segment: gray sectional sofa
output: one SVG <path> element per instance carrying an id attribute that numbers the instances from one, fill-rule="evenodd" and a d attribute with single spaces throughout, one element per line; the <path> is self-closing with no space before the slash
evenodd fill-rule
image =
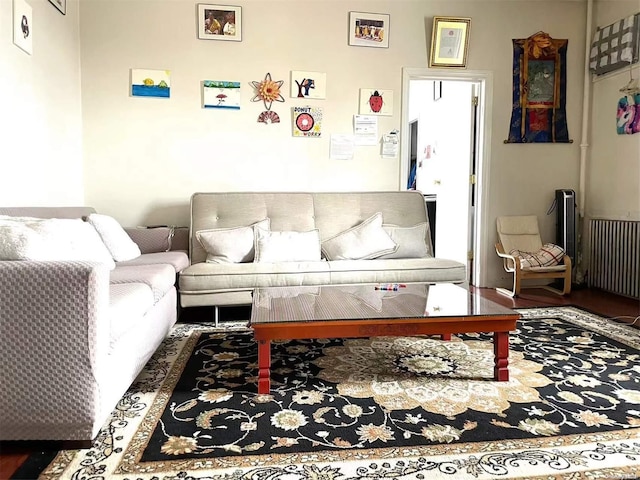
<path id="1" fill-rule="evenodd" d="M 189 240 L 190 266 L 180 272 L 178 289 L 182 307 L 239 305 L 251 304 L 251 291 L 257 287 L 404 282 L 447 282 L 462 283 L 466 281 L 466 266 L 455 261 L 433 257 L 425 202 L 422 193 L 414 191 L 398 192 L 258 192 L 196 193 L 191 197 Z M 240 235 L 244 229 L 258 223 L 263 223 L 267 218 L 270 232 L 318 232 L 321 255 L 300 254 L 292 246 L 289 258 L 275 247 L 276 254 L 260 259 L 259 240 L 254 239 L 254 252 L 241 260 L 229 261 L 224 252 L 217 251 L 214 241 L 218 239 L 232 250 L 234 242 L 245 241 Z M 377 213 L 381 216 L 384 229 L 393 238 L 401 240 L 399 250 L 379 256 L 375 255 L 342 254 L 335 242 L 343 237 L 344 232 L 371 220 Z M 224 233 L 235 236 L 225 239 L 221 237 Z"/>
<path id="2" fill-rule="evenodd" d="M 92 440 L 125 392 L 165 337 L 177 318 L 177 302 L 176 281 L 178 272 L 188 265 L 187 252 L 179 250 L 180 245 L 170 228 L 146 229 L 130 229 L 129 237 L 136 240 L 142 254 L 134 259 L 116 263 L 113 271 L 102 263 L 86 261 L 0 261 L 0 424 L 0 440 L 63 440 L 85 442 Z M 79 218 L 93 213 L 94 209 L 82 207 L 25 208 L 0 208 L 0 215 L 52 218 Z"/>

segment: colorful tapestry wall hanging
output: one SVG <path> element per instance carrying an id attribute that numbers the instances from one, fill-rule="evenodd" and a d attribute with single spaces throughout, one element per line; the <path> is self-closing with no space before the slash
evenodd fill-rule
<path id="1" fill-rule="evenodd" d="M 505 143 L 571 143 L 568 133 L 566 114 L 566 57 L 568 40 L 552 39 L 547 33 L 539 32 L 526 39 L 513 39 L 513 107 L 509 135 Z"/>
<path id="2" fill-rule="evenodd" d="M 616 128 L 618 134 L 634 134 L 640 132 L 640 92 L 620 98 L 618 103 L 616 119 Z"/>

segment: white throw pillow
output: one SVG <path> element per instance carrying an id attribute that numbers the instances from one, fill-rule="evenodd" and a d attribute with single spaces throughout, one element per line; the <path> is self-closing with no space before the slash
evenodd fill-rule
<path id="1" fill-rule="evenodd" d="M 422 258 L 431 256 L 428 248 L 426 242 L 427 223 L 422 223 L 409 227 L 402 227 L 395 225 L 387 224 L 383 224 L 383 228 L 390 236 L 395 243 L 398 244 L 398 249 L 393 253 L 381 256 L 380 259 L 407 258 Z"/>
<path id="2" fill-rule="evenodd" d="M 110 269 L 115 268 L 115 264 L 109 252 L 97 232 L 92 226 L 80 219 L 55 219 L 46 219 L 0 220 L 0 260 L 64 261 L 91 261 L 103 263 Z"/>
<path id="3" fill-rule="evenodd" d="M 319 230 L 314 230 L 306 232 L 284 231 L 267 231 L 260 228 L 255 228 L 255 262 L 290 262 L 321 261 L 321 254 Z"/>
<path id="4" fill-rule="evenodd" d="M 89 224 L 93 226 L 100 236 L 110 253 L 112 257 L 116 262 L 132 260 L 140 256 L 141 252 L 139 247 L 129 236 L 116 219 L 110 216 L 102 214 L 92 213 L 85 219 Z"/>
<path id="5" fill-rule="evenodd" d="M 322 251 L 328 260 L 346 260 L 371 259 L 395 252 L 398 247 L 388 234 L 382 227 L 383 218 L 381 213 L 378 212 L 361 223 L 322 242 Z"/>
<path id="6" fill-rule="evenodd" d="M 196 238 L 207 253 L 206 262 L 213 263 L 247 263 L 253 261 L 255 252 L 254 247 L 254 228 L 258 227 L 267 230 L 270 228 L 270 219 L 267 218 L 248 226 L 202 230 L 196 232 Z"/>

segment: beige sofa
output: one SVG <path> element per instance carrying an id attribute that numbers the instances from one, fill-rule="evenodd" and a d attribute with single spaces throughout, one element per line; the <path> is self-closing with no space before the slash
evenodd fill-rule
<path id="1" fill-rule="evenodd" d="M 257 287 L 404 282 L 450 282 L 461 283 L 466 281 L 466 266 L 455 261 L 433 257 L 425 202 L 422 193 L 414 191 L 398 192 L 356 192 L 350 193 L 312 192 L 264 192 L 196 193 L 192 195 L 189 243 L 191 265 L 180 272 L 178 289 L 182 307 L 239 305 L 251 304 L 251 291 Z M 210 256 L 202 244 L 202 232 L 212 232 L 249 226 L 269 218 L 271 231 L 285 231 L 308 232 L 318 229 L 323 253 L 321 258 L 302 261 L 249 261 L 229 263 L 212 263 L 206 259 Z M 422 230 L 422 242 L 427 251 L 419 258 L 327 259 L 324 251 L 328 240 L 370 218 L 380 212 L 385 226 L 399 227 L 409 232 L 418 225 L 427 224 Z"/>
<path id="2" fill-rule="evenodd" d="M 129 235 L 139 244 L 142 255 L 132 260 L 117 263 L 112 271 L 102 263 L 83 261 L 0 261 L 0 380 L 0 440 L 65 440 L 86 443 L 94 438 L 112 411 L 177 319 L 177 295 L 175 287 L 177 272 L 188 265 L 187 251 L 167 250 L 181 247 L 170 228 L 132 229 Z M 0 215 L 46 218 L 80 218 L 94 212 L 91 207 L 25 208 L 0 208 Z"/>

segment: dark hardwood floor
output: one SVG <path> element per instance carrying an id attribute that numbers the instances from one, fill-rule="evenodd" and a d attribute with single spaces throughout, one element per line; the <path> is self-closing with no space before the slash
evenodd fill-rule
<path id="1" fill-rule="evenodd" d="M 568 306 L 575 306 L 598 314 L 604 317 L 611 318 L 615 321 L 631 324 L 635 321 L 634 327 L 640 328 L 640 301 L 611 294 L 603 291 L 584 288 L 575 289 L 567 296 L 559 296 L 543 289 L 524 289 L 519 297 L 513 298 L 497 293 L 494 289 L 478 288 L 470 287 L 474 292 L 492 301 L 511 308 L 525 308 L 563 305 Z M 38 451 L 44 447 L 31 444 L 27 445 L 20 442 L 1 442 L 0 447 L 0 480 L 8 479 L 31 453 Z M 184 314 L 182 320 L 190 321 L 195 320 L 195 316 L 201 315 L 203 311 L 193 310 Z M 207 321 L 213 317 L 208 316 Z"/>

